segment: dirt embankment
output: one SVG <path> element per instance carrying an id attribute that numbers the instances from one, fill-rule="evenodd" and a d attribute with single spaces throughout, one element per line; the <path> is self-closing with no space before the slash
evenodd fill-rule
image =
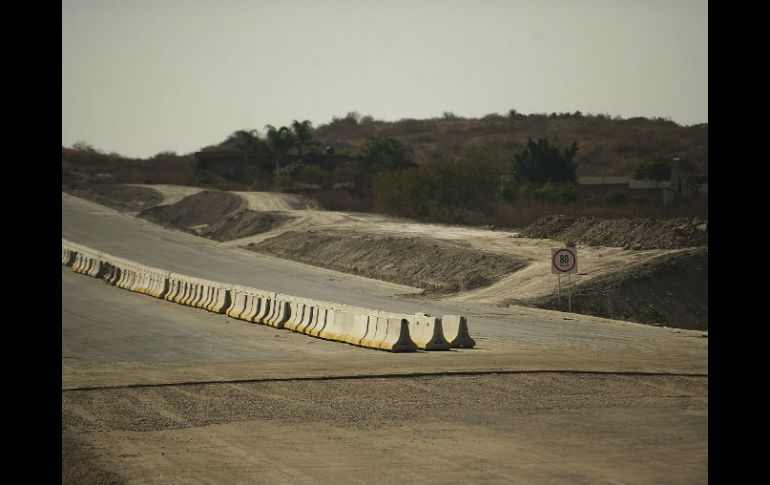
<path id="1" fill-rule="evenodd" d="M 73 195 L 111 208 L 123 212 L 138 212 L 161 204 L 164 199 L 163 195 L 152 188 L 118 184 L 94 185 L 88 188 L 70 190 L 69 193 Z"/>
<path id="2" fill-rule="evenodd" d="M 624 269 L 575 286 L 572 295 L 572 308 L 573 312 L 655 325 L 661 325 L 687 329 L 708 330 L 708 248 L 694 248 L 683 251 L 664 255 L 644 263 L 632 265 Z M 528 305 L 550 309 L 557 309 L 557 293 L 549 296 L 529 301 Z M 566 288 L 562 287 L 562 311 L 567 309 Z"/>
<path id="3" fill-rule="evenodd" d="M 644 218 L 602 219 L 591 217 L 547 216 L 530 225 L 520 233 L 519 237 L 541 239 L 570 240 L 576 243 L 595 246 L 618 247 L 637 250 L 658 249 L 671 249 L 706 246 L 707 242 L 706 221 L 695 219 L 656 220 Z"/>
<path id="4" fill-rule="evenodd" d="M 501 277 L 524 267 L 525 262 L 510 256 L 470 249 L 454 243 L 419 237 L 398 237 L 342 231 L 316 231 L 306 232 L 288 231 L 247 248 L 251 250 L 326 268 L 358 275 L 426 289 L 430 293 L 448 293 L 467 290 L 489 285 Z"/>
<path id="5" fill-rule="evenodd" d="M 286 221 L 290 217 L 275 211 L 254 211 L 247 209 L 247 202 L 241 197 L 232 193 L 215 191 L 205 191 L 186 197 L 172 205 L 153 207 L 142 212 L 139 216 L 163 226 L 182 230 L 200 236 L 220 241 L 236 239 L 268 231 Z"/>

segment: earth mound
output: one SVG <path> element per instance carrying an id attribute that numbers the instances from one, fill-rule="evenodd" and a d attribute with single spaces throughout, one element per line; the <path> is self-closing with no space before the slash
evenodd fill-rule
<path id="1" fill-rule="evenodd" d="M 69 191 L 70 194 L 111 208 L 123 212 L 139 212 L 158 205 L 162 202 L 164 198 L 162 194 L 154 189 L 120 184 L 104 184 L 102 185 L 96 185 L 82 189 L 74 189 Z"/>
<path id="2" fill-rule="evenodd" d="M 397 237 L 342 231 L 312 231 L 306 232 L 289 231 L 249 246 L 250 250 L 325 268 L 425 289 L 429 293 L 442 294 L 468 290 L 490 285 L 505 275 L 523 268 L 527 263 L 510 256 L 467 248 L 449 242 L 420 237 Z"/>
<path id="3" fill-rule="evenodd" d="M 660 256 L 648 262 L 632 265 L 620 271 L 596 278 L 584 284 L 577 282 L 572 293 L 572 312 L 625 320 L 648 324 L 700 330 L 708 330 L 708 248 L 694 248 Z M 510 302 L 550 309 L 558 309 L 557 292 L 549 296 L 525 302 Z M 563 285 L 561 310 L 567 310 L 566 289 Z"/>
<path id="4" fill-rule="evenodd" d="M 642 218 L 603 219 L 592 217 L 548 216 L 540 219 L 519 233 L 519 237 L 538 239 L 555 239 L 595 246 L 622 247 L 628 249 L 642 250 L 653 249 L 673 249 L 706 246 L 708 241 L 707 234 L 707 221 L 697 219 L 684 219 L 658 220 Z"/>
<path id="5" fill-rule="evenodd" d="M 219 241 L 228 241 L 268 231 L 291 218 L 277 211 L 254 211 L 246 209 L 247 204 L 241 196 L 226 192 L 214 191 L 204 191 L 189 196 L 172 205 L 154 207 L 140 213 L 139 217 L 162 225 Z"/>

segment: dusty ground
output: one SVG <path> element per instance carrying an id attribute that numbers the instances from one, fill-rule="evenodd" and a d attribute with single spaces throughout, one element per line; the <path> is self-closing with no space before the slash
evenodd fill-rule
<path id="1" fill-rule="evenodd" d="M 578 243 L 579 261 L 575 292 L 581 295 L 577 311 L 609 317 L 688 328 L 708 328 L 708 291 L 690 291 L 691 300 L 684 304 L 676 300 L 677 274 L 665 271 L 664 261 L 673 254 L 687 250 L 678 247 L 704 245 L 707 237 L 700 221 L 599 220 L 588 218 L 549 217 L 537 222 L 520 233 L 438 224 L 425 224 L 373 214 L 316 210 L 312 201 L 290 194 L 200 191 L 171 205 L 147 209 L 142 216 L 152 221 L 222 242 L 225 246 L 241 247 L 345 272 L 421 287 L 451 300 L 507 305 L 513 303 L 548 307 L 556 301 L 557 283 L 550 270 L 550 248 L 561 246 L 567 238 Z M 685 278 L 707 288 L 708 269 L 707 265 L 689 265 Z M 626 301 L 639 288 L 619 285 L 618 278 L 654 282 L 644 286 L 644 298 Z M 174 200 L 190 190 L 158 185 L 152 187 L 169 200 Z M 660 277 L 667 280 L 661 284 L 654 284 Z"/>
<path id="2" fill-rule="evenodd" d="M 238 320 L 116 288 L 62 267 L 62 483 L 179 484 L 421 483 L 688 484 L 708 481 L 708 340 L 702 332 L 657 327 L 518 306 L 501 307 L 457 300 L 414 298 L 404 287 L 261 255 L 175 231 L 62 194 L 62 236 L 120 256 L 180 272 L 247 285 L 269 284 L 274 290 L 395 310 L 417 307 L 438 314 L 448 312 L 468 315 L 477 347 L 443 352 L 387 353 L 327 341 Z M 414 371 L 430 371 L 434 375 L 415 377 Z"/>
<path id="3" fill-rule="evenodd" d="M 695 377 L 545 375 L 457 376 L 392 379 L 354 379 L 331 381 L 270 382 L 73 391 L 62 393 L 62 435 L 68 449 L 63 465 L 63 483 L 83 483 L 76 471 L 86 468 L 98 483 L 156 483 L 283 484 L 316 483 L 356 484 L 379 483 L 486 483 L 491 484 L 706 483 L 706 461 L 708 379 Z"/>

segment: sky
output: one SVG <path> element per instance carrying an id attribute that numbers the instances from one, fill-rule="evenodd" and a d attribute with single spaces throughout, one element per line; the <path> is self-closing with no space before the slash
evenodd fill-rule
<path id="1" fill-rule="evenodd" d="M 288 125 L 293 120 L 310 120 L 315 127 L 353 111 L 387 121 L 441 117 L 446 112 L 472 119 L 513 109 L 523 114 L 579 111 L 628 118 L 637 116 L 669 118 L 682 125 L 708 123 L 708 0 L 158 0 L 62 0 L 62 147 L 83 141 L 101 150 L 144 159 L 166 150 L 186 154 L 220 142 L 236 130 Z"/>

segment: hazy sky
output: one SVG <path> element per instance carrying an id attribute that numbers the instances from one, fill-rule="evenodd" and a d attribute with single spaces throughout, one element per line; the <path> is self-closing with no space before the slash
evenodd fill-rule
<path id="1" fill-rule="evenodd" d="M 623 116 L 668 117 L 684 126 L 708 121 L 708 4 L 706 0 L 272 0 L 268 1 L 208 0 L 62 0 L 62 146 L 83 140 L 100 149 L 143 158 L 166 150 L 187 153 L 221 141 L 235 130 L 287 125 L 294 119 L 310 119 L 315 126 L 352 111 L 384 120 L 439 117 L 446 111 L 470 118 L 517 109 L 520 113 L 577 111 Z"/>

